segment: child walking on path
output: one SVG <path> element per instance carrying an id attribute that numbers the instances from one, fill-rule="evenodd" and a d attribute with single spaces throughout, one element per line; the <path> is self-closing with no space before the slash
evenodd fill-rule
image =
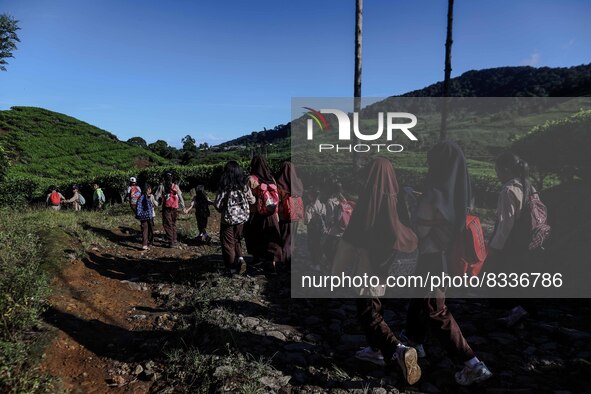
<path id="1" fill-rule="evenodd" d="M 321 202 L 319 198 L 320 192 L 318 189 L 312 189 L 306 193 L 306 199 L 305 218 L 304 223 L 307 229 L 307 241 L 308 249 L 311 259 L 311 267 L 317 270 L 321 270 L 324 255 L 323 250 L 324 243 L 328 230 L 326 224 L 326 216 L 327 216 L 325 204 Z"/>
<path id="2" fill-rule="evenodd" d="M 64 203 L 70 203 L 72 204 L 75 211 L 81 211 L 81 208 L 84 203 L 83 198 L 80 193 L 77 184 L 72 187 L 74 195 L 69 199 L 64 201 L 66 202 Z"/>
<path id="3" fill-rule="evenodd" d="M 412 230 L 401 223 L 397 213 L 398 184 L 392 164 L 386 158 L 376 158 L 366 168 L 363 174 L 367 176 L 363 190 L 351 217 L 350 222 L 342 237 L 343 241 L 357 248 L 365 250 L 368 257 L 369 268 L 374 273 L 380 272 L 384 262 L 396 251 L 409 253 L 417 249 L 417 237 Z M 404 345 L 394 334 L 388 324 L 384 321 L 382 304 L 378 297 L 372 298 L 358 298 L 357 303 L 358 319 L 365 333 L 370 346 L 356 353 L 356 357 L 362 359 L 391 366 L 397 361 L 408 384 L 414 384 L 420 379 L 421 370 L 417 362 L 417 353 L 415 349 Z"/>
<path id="4" fill-rule="evenodd" d="M 142 193 L 142 189 L 138 186 L 136 177 L 132 177 L 131 176 L 129 185 L 127 189 L 126 197 L 129 201 L 131 208 L 134 213 L 136 212 L 137 202 Z"/>
<path id="5" fill-rule="evenodd" d="M 146 184 L 144 187 L 144 193 L 138 198 L 136 206 L 136 217 L 139 221 L 140 219 L 143 245 L 141 249 L 146 250 L 153 244 L 154 238 L 154 226 L 155 208 L 158 204 L 152 193 L 152 189 L 150 185 Z"/>
<path id="6" fill-rule="evenodd" d="M 166 235 L 168 246 L 172 248 L 177 247 L 177 229 L 176 225 L 178 212 L 178 208 L 185 209 L 185 205 L 180 187 L 175 182 L 174 175 L 170 172 L 164 173 L 163 182 L 159 187 L 155 195 L 157 200 L 161 199 L 162 209 L 162 215 L 163 225 Z"/>
<path id="7" fill-rule="evenodd" d="M 266 261 L 271 272 L 275 272 L 277 264 L 282 261 L 283 254 L 282 243 L 279 226 L 279 221 L 278 210 L 274 209 L 272 213 L 268 211 L 265 213 L 260 212 L 259 208 L 266 209 L 266 205 L 274 203 L 271 192 L 276 188 L 276 182 L 266 161 L 262 156 L 254 156 L 251 163 L 250 175 L 248 179 L 249 186 L 256 199 L 256 206 L 251 207 L 251 216 L 245 228 L 246 242 L 248 250 L 253 256 L 255 260 L 261 260 Z M 268 192 L 266 202 L 264 194 L 263 188 Z"/>
<path id="8" fill-rule="evenodd" d="M 242 255 L 241 242 L 243 234 L 243 225 L 249 219 L 250 213 L 250 205 L 255 203 L 255 198 L 248 185 L 248 181 L 246 176 L 236 161 L 230 161 L 226 165 L 220 181 L 217 194 L 213 204 L 216 209 L 221 213 L 222 220 L 220 226 L 220 240 L 222 244 L 222 255 L 226 270 L 231 274 L 237 273 L 244 274 L 247 268 L 245 261 Z"/>
<path id="9" fill-rule="evenodd" d="M 60 210 L 61 208 L 61 203 L 65 201 L 65 198 L 59 191 L 56 187 L 52 187 L 49 194 L 48 194 L 46 198 L 46 202 L 47 206 L 48 206 L 54 210 Z"/>
<path id="10" fill-rule="evenodd" d="M 279 212 L 279 225 L 283 248 L 283 255 L 282 260 L 289 268 L 291 265 L 291 261 L 293 246 L 299 223 L 304 218 L 304 207 L 302 197 L 304 188 L 301 180 L 298 176 L 294 165 L 291 162 L 287 161 L 282 164 L 280 172 L 277 178 L 277 185 L 280 199 Z"/>
<path id="11" fill-rule="evenodd" d="M 94 191 L 93 196 L 93 205 L 95 210 L 102 210 L 104 206 L 106 200 L 104 192 L 102 190 L 99 185 L 95 183 L 93 186 Z"/>
<path id="12" fill-rule="evenodd" d="M 187 214 L 193 209 L 195 209 L 195 214 L 199 233 L 196 240 L 208 243 L 211 239 L 207 232 L 208 219 L 210 215 L 210 211 L 209 206 L 214 203 L 208 198 L 203 185 L 197 185 L 196 189 L 196 193 L 192 200 L 190 207 L 184 210 L 184 213 Z"/>
<path id="13" fill-rule="evenodd" d="M 419 238 L 419 256 L 416 270 L 419 275 L 425 276 L 429 273 L 439 274 L 445 265 L 445 257 L 448 253 L 453 242 L 465 226 L 467 214 L 472 203 L 471 181 L 469 177 L 464 154 L 456 143 L 449 141 L 443 141 L 434 146 L 427 154 L 428 170 L 425 185 L 425 190 L 418 204 L 416 226 L 416 232 Z M 445 298 L 445 289 L 440 288 L 419 299 L 412 299 L 409 306 L 405 334 L 400 336 L 419 349 L 419 353 L 424 353 L 422 345 L 430 327 L 452 357 L 464 364 L 464 368 L 455 374 L 455 379 L 458 384 L 465 386 L 491 378 L 492 374 L 483 362 L 478 359 L 463 335 L 461 329 L 446 305 Z"/>

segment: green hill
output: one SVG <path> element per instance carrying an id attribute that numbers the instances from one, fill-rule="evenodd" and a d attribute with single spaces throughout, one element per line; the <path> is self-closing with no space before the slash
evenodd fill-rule
<path id="1" fill-rule="evenodd" d="M 502 67 L 468 71 L 450 81 L 450 96 L 455 97 L 568 97 L 591 96 L 591 64 L 559 68 L 542 67 L 538 68 L 529 66 L 509 67 Z M 438 82 L 427 87 L 404 94 L 403 97 L 441 97 L 443 92 L 443 82 Z"/>
<path id="2" fill-rule="evenodd" d="M 36 107 L 13 107 L 9 110 L 0 111 L 0 144 L 4 146 L 8 154 L 11 165 L 9 175 L 23 175 L 60 180 L 76 178 L 111 170 L 128 170 L 134 168 L 144 168 L 152 165 L 167 164 L 167 160 L 148 150 L 122 142 L 113 134 L 69 116 Z"/>
<path id="3" fill-rule="evenodd" d="M 570 97 L 591 96 L 591 64 L 560 68 L 520 66 L 516 67 L 502 67 L 479 70 L 470 70 L 457 77 L 451 79 L 450 87 L 450 96 L 455 97 Z M 240 145 L 249 146 L 259 144 L 277 144 L 284 140 L 289 138 L 291 131 L 291 123 L 284 125 L 279 125 L 272 129 L 254 132 L 232 140 L 218 146 Z M 442 97 L 443 82 L 438 82 L 424 88 L 403 94 L 401 97 Z M 387 100 L 373 104 L 370 109 L 376 111 L 387 104 Z"/>

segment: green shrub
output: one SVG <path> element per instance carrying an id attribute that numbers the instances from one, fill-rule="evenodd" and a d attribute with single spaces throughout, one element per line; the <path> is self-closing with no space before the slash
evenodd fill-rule
<path id="1" fill-rule="evenodd" d="M 0 312 L 3 316 L 0 320 L 0 393 L 21 393 L 38 392 L 47 387 L 48 381 L 39 374 L 31 363 L 28 350 L 29 346 L 24 337 L 24 333 L 33 329 L 39 322 L 40 315 L 44 308 L 49 291 L 49 277 L 42 268 L 43 256 L 43 244 L 39 236 L 30 230 L 35 226 L 23 222 L 23 214 L 16 211 L 0 210 L 0 280 Z"/>
<path id="2" fill-rule="evenodd" d="M 576 177 L 586 180 L 591 180 L 591 157 L 588 152 L 591 141 L 591 110 L 582 110 L 573 115 L 557 121 L 548 121 L 543 125 L 532 128 L 529 133 L 518 138 L 513 144 L 513 149 L 529 163 L 537 171 L 541 181 L 550 174 L 555 174 L 562 180 L 571 180 Z"/>

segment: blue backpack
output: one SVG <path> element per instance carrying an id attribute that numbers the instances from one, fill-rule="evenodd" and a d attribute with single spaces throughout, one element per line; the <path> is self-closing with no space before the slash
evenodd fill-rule
<path id="1" fill-rule="evenodd" d="M 146 196 L 142 194 L 140 198 L 138 199 L 136 209 L 136 219 L 141 221 L 153 219 L 153 204 Z"/>

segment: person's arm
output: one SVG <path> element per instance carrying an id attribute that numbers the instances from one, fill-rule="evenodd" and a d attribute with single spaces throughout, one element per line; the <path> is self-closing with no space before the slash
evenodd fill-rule
<path id="1" fill-rule="evenodd" d="M 177 196 L 178 194 L 179 200 L 179 207 L 184 210 L 185 208 L 185 203 L 183 198 L 182 193 L 178 184 L 176 184 Z"/>
<path id="2" fill-rule="evenodd" d="M 158 207 L 158 203 L 156 199 L 152 193 L 149 198 L 152 203 L 154 207 Z"/>
<path id="3" fill-rule="evenodd" d="M 252 191 L 248 186 L 245 191 L 245 194 L 247 202 L 251 205 L 253 205 L 256 201 L 256 199 Z"/>
<path id="4" fill-rule="evenodd" d="M 499 251 L 503 250 L 513 228 L 515 224 L 516 217 L 521 207 L 521 203 L 517 191 L 512 188 L 504 188 L 499 195 L 497 210 L 497 215 L 495 229 L 494 233 L 489 244 L 489 248 Z"/>
<path id="5" fill-rule="evenodd" d="M 51 197 L 51 193 L 49 193 L 48 195 L 47 193 L 46 201 L 46 205 L 49 205 L 50 197 Z"/>
<path id="6" fill-rule="evenodd" d="M 195 198 L 191 201 L 191 205 L 188 208 L 184 209 L 184 213 L 187 214 L 195 207 Z"/>
<path id="7" fill-rule="evenodd" d="M 157 201 L 161 199 L 162 195 L 162 191 L 163 187 L 162 185 L 159 185 L 156 190 L 154 194 L 154 197 Z"/>
<path id="8" fill-rule="evenodd" d="M 218 192 L 216 195 L 216 196 L 213 203 L 214 208 L 219 212 L 221 212 L 223 208 L 223 200 L 225 196 L 225 192 Z"/>

